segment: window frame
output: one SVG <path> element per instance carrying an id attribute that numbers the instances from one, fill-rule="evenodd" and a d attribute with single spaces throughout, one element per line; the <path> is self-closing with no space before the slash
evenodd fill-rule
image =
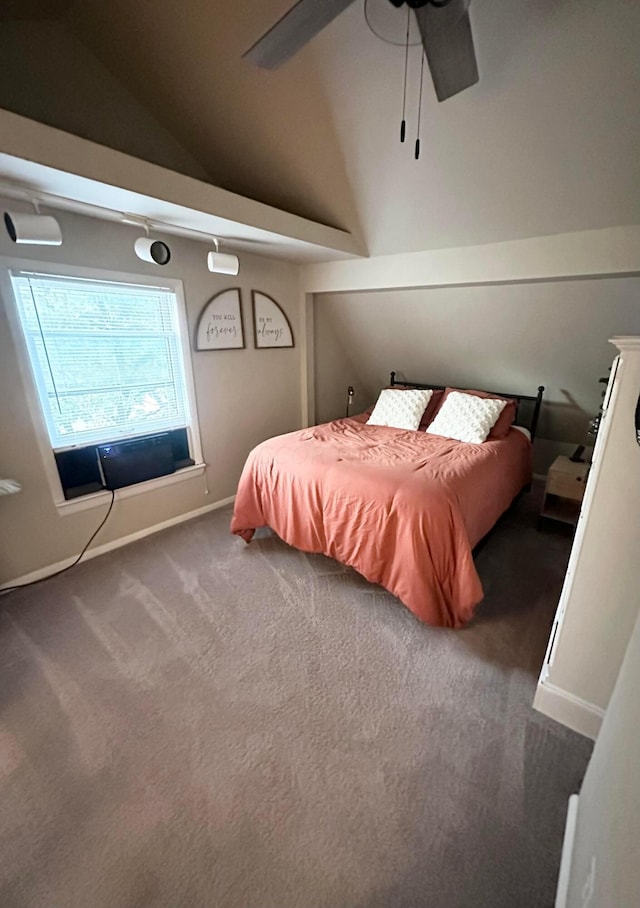
<path id="1" fill-rule="evenodd" d="M 61 513 L 72 513 L 102 504 L 109 496 L 109 492 L 101 491 L 70 500 L 65 499 L 37 386 L 37 381 L 11 280 L 11 272 L 36 271 L 61 277 L 91 279 L 153 287 L 164 287 L 176 295 L 178 313 L 178 322 L 184 371 L 185 390 L 191 417 L 187 430 L 190 448 L 195 465 L 183 468 L 178 472 L 119 490 L 118 497 L 129 497 L 203 473 L 206 466 L 203 459 L 187 312 L 183 283 L 180 279 L 137 274 L 68 264 L 38 261 L 34 259 L 17 259 L 1 256 L 0 261 L 0 292 L 5 303 L 10 332 L 12 337 L 30 419 L 34 429 L 43 464 L 54 503 Z M 68 447 L 82 447 L 85 445 L 72 445 Z"/>

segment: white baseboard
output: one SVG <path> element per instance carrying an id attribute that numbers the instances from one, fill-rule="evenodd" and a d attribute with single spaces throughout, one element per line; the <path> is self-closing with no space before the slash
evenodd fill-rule
<path id="1" fill-rule="evenodd" d="M 192 511 L 178 515 L 162 522 L 145 528 L 125 536 L 114 539 L 102 545 L 90 548 L 83 557 L 81 563 L 94 558 L 175 525 L 182 523 L 226 506 L 234 502 L 235 495 L 212 503 Z M 0 595 L 4 590 L 15 586 L 19 586 L 43 579 L 73 564 L 77 557 L 76 555 L 57 563 L 49 565 L 4 583 L 0 590 Z"/>
<path id="2" fill-rule="evenodd" d="M 604 715 L 604 710 L 565 691 L 544 680 L 538 682 L 533 704 L 534 708 L 557 721 L 585 736 L 595 740 L 598 734 Z"/>
<path id="3" fill-rule="evenodd" d="M 575 794 L 570 796 L 568 804 L 567 814 L 558 882 L 555 903 L 555 908 L 566 908 L 575 834 L 576 830 L 579 796 Z"/>

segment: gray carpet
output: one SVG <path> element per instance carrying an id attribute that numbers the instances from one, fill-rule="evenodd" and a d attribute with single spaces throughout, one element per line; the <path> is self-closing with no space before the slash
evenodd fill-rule
<path id="1" fill-rule="evenodd" d="M 82 565 L 56 579 L 0 599 L 0 903 L 5 908 L 422 908 L 542 908 L 553 904 L 567 798 L 580 787 L 591 744 L 529 708 L 569 549 L 568 539 L 535 532 L 535 502 L 523 500 L 505 519 L 477 556 L 487 598 L 472 626 L 462 631 L 435 630 L 420 624 L 394 598 L 326 558 L 296 553 L 265 530 L 248 546 L 228 534 L 228 508 Z"/>

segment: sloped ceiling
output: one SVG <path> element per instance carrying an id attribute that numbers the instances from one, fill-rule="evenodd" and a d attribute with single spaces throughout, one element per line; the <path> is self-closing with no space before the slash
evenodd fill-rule
<path id="1" fill-rule="evenodd" d="M 71 11 L 73 0 L 4 0 L 0 9 L 0 21 L 17 20 L 33 20 L 58 18 Z"/>
<path id="2" fill-rule="evenodd" d="M 208 0 L 135 0 L 113 0 L 108 3 L 80 0 L 75 7 L 73 24 L 97 55 L 199 160 L 217 185 L 329 225 L 357 232 L 358 225 L 339 141 L 333 126 L 330 107 L 318 75 L 309 56 L 297 58 L 285 70 L 266 75 L 240 58 L 255 36 L 265 30 L 286 10 L 288 0 L 230 3 Z"/>
<path id="3" fill-rule="evenodd" d="M 35 8 L 26 6 L 31 12 L 28 18 L 0 21 L 0 107 L 39 122 L 200 180 L 209 180 L 209 175 L 205 169 L 171 133 L 140 104 L 122 82 L 112 75 L 88 49 L 62 22 L 44 17 L 34 18 Z"/>
<path id="4" fill-rule="evenodd" d="M 372 255 L 471 244 L 640 222 L 640 199 L 637 154 L 640 137 L 640 3 L 633 0 L 472 0 L 471 12 L 481 78 L 478 85 L 440 105 L 427 78 L 422 107 L 422 154 L 419 162 L 412 158 L 420 56 L 418 47 L 411 52 L 408 100 L 408 144 L 399 145 L 404 50 L 374 38 L 363 18 L 363 3 L 359 0 L 281 70 L 265 73 L 242 60 L 242 54 L 291 4 L 293 0 L 246 0 L 238 4 L 213 0 L 76 0 L 63 21 L 161 125 L 196 159 L 215 184 L 295 213 L 363 235 Z M 385 0 L 367 0 L 371 19 L 392 39 L 402 38 L 405 17 Z"/>

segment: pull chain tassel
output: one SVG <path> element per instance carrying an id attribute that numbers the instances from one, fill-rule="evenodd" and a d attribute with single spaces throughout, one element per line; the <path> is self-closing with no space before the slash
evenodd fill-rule
<path id="1" fill-rule="evenodd" d="M 407 9 L 407 25 L 405 51 L 404 79 L 403 90 L 403 102 L 400 138 L 401 143 L 404 143 L 406 134 L 406 117 L 405 119 L 406 107 L 407 75 L 408 71 L 408 58 L 410 34 L 410 20 L 411 10 L 409 6 Z"/>
<path id="2" fill-rule="evenodd" d="M 418 112 L 417 135 L 415 146 L 415 159 L 418 160 L 420 155 L 420 139 L 421 117 L 422 98 L 423 90 L 423 80 L 424 72 L 425 52 L 423 48 L 421 63 L 420 84 Z"/>

